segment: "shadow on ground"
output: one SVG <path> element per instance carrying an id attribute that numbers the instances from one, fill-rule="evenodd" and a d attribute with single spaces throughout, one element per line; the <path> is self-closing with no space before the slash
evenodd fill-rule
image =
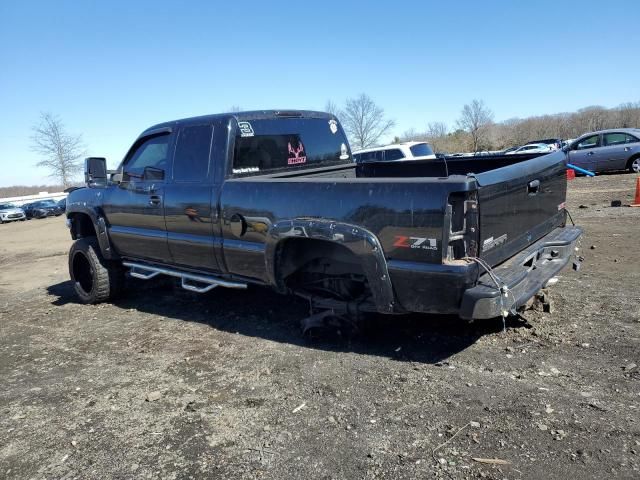
<path id="1" fill-rule="evenodd" d="M 144 282 L 129 280 L 124 295 L 111 303 L 122 309 L 133 309 L 146 313 L 186 321 L 202 323 L 218 330 L 311 348 L 333 351 L 347 351 L 368 355 L 383 356 L 398 360 L 433 364 L 446 361 L 450 357 L 475 343 L 481 336 L 502 331 L 502 319 L 470 323 L 453 316 L 425 315 L 373 315 L 367 318 L 362 329 L 355 335 L 344 335 L 335 330 L 328 330 L 311 338 L 302 335 L 300 321 L 309 315 L 309 308 L 305 301 L 296 297 L 282 296 L 267 288 L 250 286 L 248 290 L 216 289 L 206 294 L 197 294 L 185 291 L 169 278 L 159 278 Z M 56 297 L 52 304 L 58 306 L 77 302 L 71 280 L 48 287 L 47 292 Z M 515 319 L 507 323 L 508 328 L 522 328 L 527 326 Z"/>

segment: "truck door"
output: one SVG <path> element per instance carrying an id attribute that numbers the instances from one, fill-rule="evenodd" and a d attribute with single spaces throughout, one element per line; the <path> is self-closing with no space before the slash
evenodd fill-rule
<path id="1" fill-rule="evenodd" d="M 175 264 L 193 268 L 220 271 L 214 251 L 214 231 L 213 226 L 217 221 L 217 208 L 212 209 L 213 197 L 213 171 L 210 160 L 213 147 L 213 124 L 197 124 L 182 126 L 177 134 L 172 174 L 165 188 L 165 218 L 168 236 L 169 250 Z"/>
<path id="2" fill-rule="evenodd" d="M 573 144 L 569 154 L 569 162 L 582 168 L 592 171 L 596 171 L 599 152 L 600 140 L 600 134 L 595 134 L 586 137 Z"/>
<path id="3" fill-rule="evenodd" d="M 167 234 L 165 224 L 163 199 L 166 175 L 169 168 L 169 153 L 172 142 L 172 135 L 166 130 L 150 134 L 137 140 L 129 151 L 122 165 L 122 181 L 118 185 L 105 190 L 103 206 L 111 241 L 118 252 L 124 256 L 163 262 L 170 258 L 167 242 Z"/>

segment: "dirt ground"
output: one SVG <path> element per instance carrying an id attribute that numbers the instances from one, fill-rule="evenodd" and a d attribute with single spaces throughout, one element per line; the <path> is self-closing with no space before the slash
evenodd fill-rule
<path id="1" fill-rule="evenodd" d="M 246 478 L 398 479 L 429 478 L 640 478 L 640 318 L 640 208 L 609 208 L 611 199 L 631 203 L 636 176 L 623 174 L 572 180 L 567 204 L 574 220 L 586 229 L 581 248 L 586 261 L 579 273 L 566 268 L 552 290 L 553 312 L 525 311 L 526 320 L 510 320 L 505 334 L 500 321 L 468 323 L 449 317 L 417 316 L 378 319 L 364 334 L 347 340 L 333 335 L 311 341 L 300 336 L 299 320 L 307 314 L 306 304 L 256 287 L 246 292 L 217 289 L 203 296 L 179 290 L 169 281 L 129 281 L 126 294 L 114 304 L 87 306 L 76 304 L 68 278 L 66 253 L 71 243 L 62 217 L 0 226 L 0 477 L 9 479 Z"/>

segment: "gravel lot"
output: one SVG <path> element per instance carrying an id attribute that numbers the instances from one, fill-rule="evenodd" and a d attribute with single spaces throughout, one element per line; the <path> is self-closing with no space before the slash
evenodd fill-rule
<path id="1" fill-rule="evenodd" d="M 129 281 L 126 294 L 114 304 L 87 306 L 76 304 L 68 278 L 66 253 L 71 243 L 63 217 L 0 225 L 0 478 L 48 478 L 270 478 L 359 478 L 640 478 L 640 244 L 640 208 L 609 208 L 612 199 L 631 204 L 636 176 L 621 173 L 571 181 L 568 204 L 574 220 L 586 229 L 581 250 L 586 259 L 579 273 L 566 269 L 552 290 L 553 312 L 526 311 L 526 320 L 512 320 L 503 334 L 500 321 L 466 323 L 451 317 L 416 316 L 377 319 L 363 334 L 350 340 L 331 335 L 311 341 L 300 336 L 299 321 L 308 313 L 305 303 L 258 288 L 243 292 L 218 289 L 202 296 L 179 290 L 170 280 Z"/>

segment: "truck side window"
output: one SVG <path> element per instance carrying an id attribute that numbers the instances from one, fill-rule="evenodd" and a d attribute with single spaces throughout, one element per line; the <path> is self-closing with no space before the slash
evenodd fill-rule
<path id="1" fill-rule="evenodd" d="M 173 173 L 173 179 L 178 182 L 188 182 L 201 181 L 207 178 L 209 169 L 209 160 L 212 141 L 213 126 L 209 125 L 197 125 L 182 128 L 178 137 L 175 151 Z"/>
<path id="2" fill-rule="evenodd" d="M 124 166 L 124 173 L 130 176 L 141 177 L 144 171 L 145 167 L 152 167 L 164 170 L 166 171 L 168 165 L 167 156 L 168 150 L 169 134 L 156 136 L 149 139 L 140 144 L 127 160 Z"/>

